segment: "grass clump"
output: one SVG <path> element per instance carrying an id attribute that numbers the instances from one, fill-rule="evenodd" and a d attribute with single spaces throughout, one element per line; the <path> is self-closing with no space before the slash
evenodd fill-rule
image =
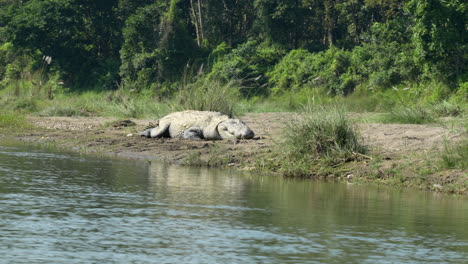
<path id="1" fill-rule="evenodd" d="M 182 164 L 186 166 L 197 167 L 222 167 L 227 165 L 230 163 L 234 162 L 234 157 L 228 153 L 226 149 L 216 144 L 210 145 L 210 149 L 209 154 L 202 158 L 202 152 L 193 152 L 188 154 L 184 159 Z"/>
<path id="2" fill-rule="evenodd" d="M 177 110 L 189 110 L 212 111 L 216 111 L 231 116 L 235 115 L 237 103 L 240 99 L 240 95 L 239 91 L 240 87 L 240 81 L 233 79 L 227 82 L 224 82 L 216 78 L 207 78 L 202 78 L 190 84 L 184 84 L 180 89 L 174 99 L 175 99 L 174 105 Z"/>
<path id="3" fill-rule="evenodd" d="M 468 169 L 468 140 L 466 139 L 459 142 L 452 143 L 446 142 L 444 148 L 444 149 L 441 155 L 441 167 L 449 169 L 461 169 L 463 170 Z"/>
<path id="4" fill-rule="evenodd" d="M 147 117 L 152 118 L 158 118 L 166 114 L 171 111 L 170 106 L 166 103 L 161 102 L 155 99 L 137 95 L 133 96 L 120 95 L 116 98 L 111 100 L 110 102 L 106 102 L 104 111 L 107 115 L 125 118 L 143 118 Z"/>
<path id="5" fill-rule="evenodd" d="M 25 117 L 16 113 L 12 113 L 4 112 L 5 113 L 0 113 L 0 128 L 25 128 L 31 126 L 26 120 Z"/>
<path id="6" fill-rule="evenodd" d="M 466 104 L 459 103 L 457 102 L 453 102 L 445 100 L 442 101 L 438 103 L 434 104 L 433 103 L 432 109 L 433 107 L 433 111 L 437 116 L 444 117 L 454 117 L 463 115 L 466 110 Z"/>
<path id="7" fill-rule="evenodd" d="M 105 111 L 106 111 L 111 115 L 120 117 L 135 118 L 139 118 L 144 117 L 147 109 L 147 104 L 141 100 L 136 99 L 128 96 L 120 96 L 116 98 L 118 99 L 114 99 L 107 103 Z"/>
<path id="8" fill-rule="evenodd" d="M 76 106 L 68 105 L 57 105 L 59 104 L 48 107 L 39 113 L 39 116 L 50 116 L 71 117 L 87 117 L 91 116 L 91 113 L 83 109 Z"/>
<path id="9" fill-rule="evenodd" d="M 388 113 L 382 116 L 380 121 L 384 123 L 410 124 L 422 124 L 435 123 L 437 120 L 433 112 L 427 108 L 420 106 L 398 106 L 393 109 Z"/>
<path id="10" fill-rule="evenodd" d="M 14 110 L 25 112 L 32 112 L 37 111 L 38 107 L 37 101 L 33 98 L 29 97 L 27 98 L 22 98 L 17 100 L 14 105 Z"/>
<path id="11" fill-rule="evenodd" d="M 338 170 L 337 167 L 347 162 L 354 160 L 362 159 L 367 151 L 367 147 L 362 142 L 360 136 L 342 108 L 333 106 L 327 108 L 319 107 L 307 106 L 302 114 L 297 117 L 288 124 L 284 134 L 284 141 L 279 143 L 274 152 L 276 167 L 283 175 L 288 176 L 310 177 L 313 176 L 326 176 L 332 174 Z"/>

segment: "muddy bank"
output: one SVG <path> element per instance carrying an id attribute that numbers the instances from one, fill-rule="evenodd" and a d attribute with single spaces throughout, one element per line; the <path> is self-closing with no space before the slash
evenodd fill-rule
<path id="1" fill-rule="evenodd" d="M 51 117 L 29 117 L 28 121 L 39 128 L 24 133 L 20 133 L 16 138 L 24 141 L 43 142 L 54 143 L 61 147 L 89 152 L 100 152 L 127 156 L 161 160 L 173 163 L 184 163 L 188 158 L 192 159 L 196 158 L 203 162 L 215 159 L 228 165 L 240 167 L 255 161 L 257 154 L 268 152 L 286 122 L 293 115 L 289 113 L 268 113 L 266 114 L 251 114 L 241 118 L 256 132 L 256 137 L 252 140 L 191 141 L 167 138 L 151 139 L 141 137 L 137 134 L 144 130 L 147 125 L 156 120 L 145 120 L 131 119 L 135 126 L 127 126 L 116 121 L 116 119 L 99 117 L 95 118 Z"/>
<path id="2" fill-rule="evenodd" d="M 24 141 L 55 144 L 59 147 L 85 152 L 94 152 L 124 156 L 163 160 L 168 162 L 186 164 L 209 166 L 229 166 L 241 169 L 252 169 L 260 157 L 268 154 L 275 143 L 281 141 L 280 134 L 286 123 L 293 118 L 294 113 L 251 113 L 240 118 L 257 133 L 254 140 L 195 141 L 171 139 L 149 139 L 138 136 L 138 132 L 142 131 L 152 120 L 138 120 L 132 119 L 134 126 L 118 122 L 113 118 L 37 117 L 29 117 L 28 121 L 36 126 L 35 130 L 15 131 L 15 138 Z M 372 166 L 385 177 L 392 177 L 387 175 L 386 170 L 394 168 L 404 163 L 412 163 L 416 166 L 425 166 L 422 160 L 424 156 L 433 153 L 442 148 L 445 140 L 458 140 L 466 135 L 439 125 L 376 124 L 360 124 L 358 127 L 363 137 L 372 150 L 371 159 L 378 156 L 379 162 L 369 160 L 357 165 L 356 173 L 365 174 L 372 173 L 366 170 Z M 455 183 L 467 181 L 466 171 L 453 171 L 444 172 L 443 178 Z M 427 184 L 426 188 L 437 190 L 446 183 L 435 176 L 429 175 L 438 178 L 433 182 Z M 343 177 L 354 173 L 347 172 Z M 462 187 L 461 193 L 467 193 Z"/>

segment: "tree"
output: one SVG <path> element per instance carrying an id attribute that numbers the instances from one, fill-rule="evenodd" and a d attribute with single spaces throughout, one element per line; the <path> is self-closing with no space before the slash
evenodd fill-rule
<path id="1" fill-rule="evenodd" d="M 125 86 L 130 86 L 136 88 L 148 87 L 152 83 L 156 81 L 158 77 L 158 66 L 159 54 L 156 50 L 161 38 L 160 26 L 163 14 L 167 7 L 166 3 L 154 3 L 154 4 L 141 7 L 132 15 L 126 21 L 123 30 L 123 36 L 124 42 L 120 54 L 120 58 L 122 63 L 120 67 L 120 75 Z"/>
<path id="2" fill-rule="evenodd" d="M 416 58 L 420 63 L 424 63 L 440 72 L 446 77 L 453 79 L 463 73 L 466 73 L 466 66 L 468 59 L 468 6 L 463 1 L 455 0 L 437 1 L 439 0 L 413 0 L 408 3 L 407 9 L 413 16 L 414 21 L 413 34 L 413 42 L 416 48 Z"/>
<path id="3" fill-rule="evenodd" d="M 6 29 L 8 41 L 12 42 L 23 53 L 35 54 L 37 50 L 40 54 L 51 56 L 60 69 L 64 73 L 66 78 L 76 83 L 80 80 L 96 81 L 102 75 L 115 75 L 118 63 L 118 52 L 120 48 L 120 23 L 114 15 L 114 9 L 117 5 L 117 0 L 94 1 L 88 0 L 31 0 L 19 3 L 12 9 L 9 15 Z M 79 78 L 86 75 L 88 78 Z"/>
<path id="4" fill-rule="evenodd" d="M 191 33 L 191 29 L 189 25 L 190 17 L 190 1 L 171 0 L 171 2 L 161 1 L 139 8 L 135 13 L 127 19 L 123 31 L 124 43 L 120 52 L 122 64 L 119 70 L 125 84 L 138 88 L 157 87 L 161 88 L 160 84 L 177 81 L 182 77 L 185 66 L 197 57 L 197 48 Z"/>

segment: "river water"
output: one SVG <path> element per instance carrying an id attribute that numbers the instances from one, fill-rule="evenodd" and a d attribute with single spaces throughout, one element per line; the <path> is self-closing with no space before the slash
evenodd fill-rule
<path id="1" fill-rule="evenodd" d="M 408 190 L 400 190 L 364 185 L 281 179 L 277 177 L 240 174 L 233 171 L 173 166 L 155 162 L 102 158 L 8 144 L 0 148 L 0 263 L 464 263 L 468 258 L 468 202 L 465 198 Z"/>

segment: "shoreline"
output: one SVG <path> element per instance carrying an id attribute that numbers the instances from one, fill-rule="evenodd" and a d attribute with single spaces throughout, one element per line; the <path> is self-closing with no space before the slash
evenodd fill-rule
<path id="1" fill-rule="evenodd" d="M 28 129 L 0 129 L 0 136 L 13 138 L 26 143 L 42 145 L 52 144 L 63 150 L 133 159 L 154 160 L 182 165 L 210 167 L 226 167 L 241 170 L 251 170 L 274 175 L 275 171 L 266 171 L 259 168 L 259 160 L 270 158 L 272 149 L 280 139 L 280 134 L 288 121 L 296 113 L 250 113 L 240 118 L 256 133 L 255 140 L 194 141 L 173 139 L 149 139 L 138 136 L 138 132 L 143 130 L 146 125 L 155 120 L 144 120 L 132 119 L 134 126 L 124 126 L 114 118 L 93 117 L 89 118 L 61 117 L 28 117 L 26 121 L 35 127 Z M 428 125 L 385 124 L 362 123 L 357 125 L 366 144 L 371 148 L 370 159 L 357 162 L 351 162 L 336 170 L 331 176 L 337 179 L 357 183 L 361 182 L 413 188 L 434 191 L 467 195 L 468 178 L 466 170 L 446 170 L 432 173 L 424 172 L 425 167 L 433 163 L 432 156 L 442 148 L 447 140 L 451 142 L 459 140 L 467 135 L 436 124 Z"/>

